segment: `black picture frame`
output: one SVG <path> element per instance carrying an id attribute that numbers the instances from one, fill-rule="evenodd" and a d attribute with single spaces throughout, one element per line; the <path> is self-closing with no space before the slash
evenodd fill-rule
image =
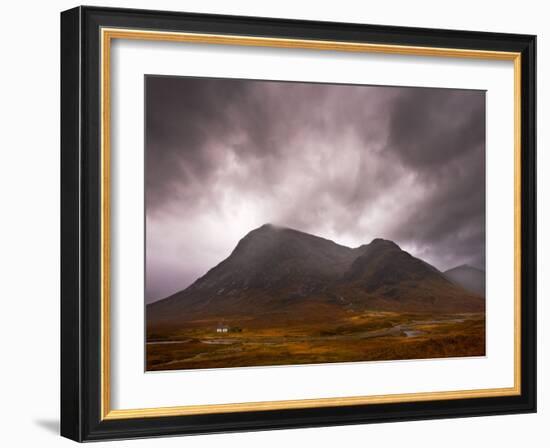
<path id="1" fill-rule="evenodd" d="M 536 412 L 536 62 L 536 36 L 526 35 L 292 20 L 92 7 L 77 7 L 61 14 L 61 436 L 80 441 L 291 428 Z M 413 402 L 320 407 L 136 418 L 102 419 L 101 384 L 101 203 L 100 101 L 101 95 L 100 30 L 104 27 L 310 40 L 383 44 L 521 53 L 521 185 L 521 306 L 520 310 L 521 332 L 521 393 L 513 396 L 435 400 Z"/>

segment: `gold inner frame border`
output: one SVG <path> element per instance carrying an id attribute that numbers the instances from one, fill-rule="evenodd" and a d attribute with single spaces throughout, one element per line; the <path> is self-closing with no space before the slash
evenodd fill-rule
<path id="1" fill-rule="evenodd" d="M 521 175 L 521 53 L 464 49 L 315 40 L 255 37 L 249 36 L 152 31 L 135 29 L 101 28 L 100 34 L 101 92 L 101 149 L 101 248 L 101 336 L 100 343 L 101 365 L 101 399 L 100 411 L 102 420 L 193 415 L 219 413 L 310 408 L 391 403 L 508 396 L 521 395 Z M 110 83 L 111 43 L 113 39 L 122 39 L 226 45 L 304 49 L 332 51 L 359 52 L 438 57 L 448 57 L 513 61 L 514 65 L 514 387 L 501 388 L 344 397 L 217 404 L 125 409 L 111 409 L 110 326 L 110 157 L 111 150 L 110 139 L 111 120 L 110 113 Z"/>

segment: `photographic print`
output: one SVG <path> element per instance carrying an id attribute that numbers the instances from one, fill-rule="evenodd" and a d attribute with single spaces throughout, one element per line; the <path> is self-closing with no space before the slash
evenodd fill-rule
<path id="1" fill-rule="evenodd" d="M 485 356 L 485 91 L 435 88 L 332 84 L 323 83 L 183 77 L 147 75 L 145 79 L 145 259 L 146 371 L 152 371 Z"/>

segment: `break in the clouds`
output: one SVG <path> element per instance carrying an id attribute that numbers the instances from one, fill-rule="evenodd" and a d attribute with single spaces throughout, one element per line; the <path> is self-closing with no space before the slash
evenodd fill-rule
<path id="1" fill-rule="evenodd" d="M 146 302 L 152 302 L 184 288 L 226 257 L 245 234 L 266 222 L 298 229 L 353 247 L 368 243 L 375 237 L 391 239 L 410 252 L 442 270 L 465 263 L 484 268 L 485 260 L 485 92 L 464 90 L 172 77 L 146 76 Z"/>

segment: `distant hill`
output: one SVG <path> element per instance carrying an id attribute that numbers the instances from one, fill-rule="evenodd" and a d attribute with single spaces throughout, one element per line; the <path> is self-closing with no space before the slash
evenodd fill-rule
<path id="1" fill-rule="evenodd" d="M 227 318 L 231 316 L 252 321 L 278 320 L 307 322 L 324 321 L 348 313 L 365 309 L 447 313 L 484 311 L 485 300 L 478 295 L 468 291 L 432 266 L 402 250 L 393 241 L 378 239 L 354 249 L 337 244 L 332 241 L 292 229 L 266 224 L 248 233 L 237 245 L 229 257 L 213 268 L 187 288 L 171 296 L 147 306 L 147 318 L 148 328 L 186 322 Z"/>
<path id="2" fill-rule="evenodd" d="M 485 271 L 478 269 L 468 265 L 461 265 L 443 272 L 450 280 L 466 289 L 467 290 L 485 297 L 486 291 L 486 278 Z"/>

